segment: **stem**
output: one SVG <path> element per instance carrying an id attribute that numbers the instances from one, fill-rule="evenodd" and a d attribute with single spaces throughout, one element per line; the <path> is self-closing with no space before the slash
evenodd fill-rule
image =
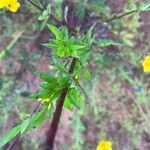
<path id="1" fill-rule="evenodd" d="M 37 8 L 41 11 L 44 11 L 42 10 L 44 9 L 39 6 L 34 2 L 30 0 L 26 0 L 33 5 L 33 6 Z"/>
<path id="2" fill-rule="evenodd" d="M 110 22 L 114 20 L 119 19 L 126 16 L 136 12 L 138 12 L 137 8 L 136 10 L 131 11 L 117 16 L 116 14 L 114 17 L 113 17 L 109 19 L 103 21 L 106 22 Z"/>
<path id="3" fill-rule="evenodd" d="M 57 104 L 54 114 L 54 116 L 51 123 L 50 129 L 49 129 L 46 141 L 46 150 L 53 150 L 54 143 L 56 134 L 57 132 L 60 119 L 63 107 L 64 102 L 65 100 L 65 96 L 66 98 L 67 92 L 69 87 L 67 87 L 63 89 L 60 96 L 58 101 Z M 71 65 L 69 69 L 68 73 L 72 73 L 75 67 L 75 64 L 77 59 L 75 58 L 73 58 Z"/>
<path id="4" fill-rule="evenodd" d="M 34 2 L 31 0 L 27 0 L 27 1 L 39 10 L 42 11 L 44 11 L 44 8 L 42 8 Z M 58 20 L 56 17 L 51 14 L 48 16 L 53 19 L 56 23 L 61 24 L 62 24 L 62 21 Z"/>

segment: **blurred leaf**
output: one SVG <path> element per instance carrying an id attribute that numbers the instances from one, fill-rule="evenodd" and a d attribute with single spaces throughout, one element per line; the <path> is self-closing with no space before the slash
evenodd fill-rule
<path id="1" fill-rule="evenodd" d="M 16 43 L 20 38 L 25 30 L 25 29 L 20 30 L 22 31 L 17 31 L 12 34 L 12 39 L 3 50 L 4 51 L 0 52 L 0 59 L 2 59 L 8 54 L 11 49 Z"/>
<path id="2" fill-rule="evenodd" d="M 103 39 L 96 41 L 96 44 L 101 47 L 106 47 L 112 45 L 117 45 L 119 44 L 115 41 L 110 39 Z"/>
<path id="3" fill-rule="evenodd" d="M 43 110 L 35 114 L 30 118 L 30 117 L 25 121 L 19 125 L 15 127 L 12 129 L 1 138 L 0 139 L 0 147 L 2 147 L 6 144 L 16 136 L 19 134 L 21 134 L 32 129 L 37 127 L 44 121 L 46 112 L 46 109 L 43 109 Z"/>
<path id="4" fill-rule="evenodd" d="M 35 114 L 34 114 L 30 117 L 24 122 L 23 121 L 23 125 L 22 123 L 20 127 L 20 132 L 21 134 L 34 128 L 36 128 L 44 121 L 47 109 L 43 109 L 43 110 Z"/>
<path id="5" fill-rule="evenodd" d="M 42 80 L 51 84 L 52 85 L 58 84 L 57 83 L 57 78 L 48 73 L 43 72 L 39 72 L 39 75 Z"/>
<path id="6" fill-rule="evenodd" d="M 51 32 L 55 35 L 56 39 L 57 40 L 61 40 L 62 39 L 60 30 L 55 26 L 49 24 L 47 25 Z"/>
<path id="7" fill-rule="evenodd" d="M 44 20 L 48 20 L 49 16 L 51 13 L 51 5 L 49 3 L 46 8 L 38 18 L 38 20 L 43 21 Z"/>
<path id="8" fill-rule="evenodd" d="M 20 133 L 20 125 L 17 126 L 12 129 L 6 134 L 2 137 L 0 139 L 0 149 L 2 147 L 6 144 L 16 136 Z"/>
<path id="9" fill-rule="evenodd" d="M 53 59 L 54 65 L 59 71 L 63 73 L 67 73 L 67 71 L 61 62 L 60 63 L 58 59 Z"/>
<path id="10" fill-rule="evenodd" d="M 80 108 L 80 105 L 83 99 L 83 97 L 76 87 L 71 88 L 69 89 L 64 103 L 64 107 L 65 107 L 70 110 L 73 110 L 74 107 L 78 109 Z"/>
<path id="11" fill-rule="evenodd" d="M 83 78 L 87 79 L 91 79 L 92 77 L 91 72 L 88 70 L 87 70 L 83 72 Z"/>
<path id="12" fill-rule="evenodd" d="M 139 6 L 140 11 L 149 11 L 150 9 L 150 3 L 147 3 L 143 2 L 140 6 L 140 8 Z"/>

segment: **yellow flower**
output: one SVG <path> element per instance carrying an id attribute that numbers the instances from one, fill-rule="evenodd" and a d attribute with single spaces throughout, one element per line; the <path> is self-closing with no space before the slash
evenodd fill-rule
<path id="1" fill-rule="evenodd" d="M 51 108 L 51 104 L 49 98 L 44 99 L 40 98 L 38 98 L 37 101 L 40 101 L 42 104 L 46 102 L 47 103 L 49 103 L 47 108 L 50 109 Z"/>
<path id="2" fill-rule="evenodd" d="M 8 0 L 0 0 L 0 9 L 5 7 L 8 3 Z"/>
<path id="3" fill-rule="evenodd" d="M 15 12 L 19 9 L 20 5 L 20 3 L 16 0 L 10 0 L 7 6 L 6 7 L 7 9 L 13 12 Z"/>
<path id="4" fill-rule="evenodd" d="M 15 12 L 19 9 L 20 5 L 21 4 L 17 1 L 19 0 L 0 0 L 0 8 L 6 8 L 11 11 L 14 12 Z"/>
<path id="5" fill-rule="evenodd" d="M 98 146 L 97 146 L 96 150 L 112 150 L 112 143 L 109 141 L 103 141 L 99 142 Z"/>
<path id="6" fill-rule="evenodd" d="M 150 55 L 149 55 L 145 57 L 143 63 L 142 62 L 144 72 L 150 72 Z"/>
<path id="7" fill-rule="evenodd" d="M 36 100 L 40 101 L 41 103 L 48 102 L 49 102 L 49 98 L 44 99 L 40 98 Z"/>

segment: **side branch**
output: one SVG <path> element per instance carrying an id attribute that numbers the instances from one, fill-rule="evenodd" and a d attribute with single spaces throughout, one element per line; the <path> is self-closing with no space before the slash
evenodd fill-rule
<path id="1" fill-rule="evenodd" d="M 26 0 L 33 5 L 35 7 L 41 11 L 45 10 L 39 6 L 34 2 L 31 0 Z"/>
<path id="2" fill-rule="evenodd" d="M 43 10 L 44 12 L 44 8 L 42 8 L 34 2 L 31 0 L 27 0 L 29 3 L 42 12 Z M 56 17 L 51 14 L 50 13 L 49 18 L 52 18 L 56 23 L 61 24 L 62 24 L 62 21 L 58 20 Z"/>
<path id="3" fill-rule="evenodd" d="M 136 10 L 131 11 L 117 16 L 116 14 L 114 17 L 113 17 L 109 19 L 104 20 L 104 22 L 110 22 L 114 20 L 119 19 L 126 16 L 136 12 L 138 12 L 137 8 Z"/>

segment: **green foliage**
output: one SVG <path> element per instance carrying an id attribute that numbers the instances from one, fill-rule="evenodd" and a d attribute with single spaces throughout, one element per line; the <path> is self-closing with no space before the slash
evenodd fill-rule
<path id="1" fill-rule="evenodd" d="M 70 87 L 67 94 L 64 105 L 64 107 L 68 108 L 69 110 L 73 110 L 74 107 L 78 109 L 80 109 L 80 108 L 82 105 L 84 97 L 83 97 L 76 87 Z"/>
<path id="2" fill-rule="evenodd" d="M 92 127 L 96 128 L 96 134 L 94 135 L 94 129 L 92 130 L 93 136 L 97 136 L 98 129 L 99 131 L 100 139 L 110 137 L 109 133 L 115 131 L 111 131 L 111 123 L 107 125 L 110 122 L 116 122 L 121 126 L 115 133 L 116 136 L 111 138 L 115 141 L 114 146 L 119 141 L 120 133 L 122 130 L 126 129 L 129 134 L 130 142 L 137 146 L 139 135 L 140 135 L 138 131 L 140 126 L 135 118 L 139 118 L 139 110 L 143 120 L 144 128 L 148 130 L 148 118 L 145 113 L 149 111 L 148 96 L 148 92 L 149 86 L 146 82 L 147 77 L 141 75 L 140 64 L 141 59 L 147 52 L 148 46 L 143 44 L 141 48 L 135 46 L 138 40 L 142 41 L 144 36 L 139 32 L 140 22 L 139 23 L 140 16 L 138 12 L 141 12 L 150 10 L 150 4 L 145 2 L 138 5 L 135 0 L 131 0 L 126 3 L 122 11 L 120 11 L 120 5 L 119 8 L 119 14 L 123 14 L 125 12 L 136 11 L 134 13 L 119 19 L 113 20 L 113 22 L 108 22 L 107 29 L 96 28 L 102 38 L 96 38 L 93 29 L 98 24 L 104 24 L 100 20 L 110 19 L 115 16 L 120 16 L 117 14 L 113 14 L 111 10 L 111 6 L 107 6 L 106 0 L 84 0 L 81 4 L 80 0 L 75 9 L 75 13 L 80 22 L 84 21 L 85 17 L 89 21 L 87 27 L 92 26 L 91 28 L 83 30 L 81 25 L 73 31 L 68 31 L 67 27 L 62 26 L 58 27 L 52 24 L 60 19 L 60 23 L 63 19 L 62 16 L 62 0 L 54 0 L 53 4 L 46 5 L 51 2 L 39 0 L 35 1 L 44 5 L 42 6 L 47 6 L 39 17 L 39 12 L 32 8 L 28 15 L 32 17 L 31 21 L 36 24 L 29 24 L 29 29 L 22 28 L 17 33 L 12 30 L 19 27 L 14 25 L 13 15 L 12 15 L 0 10 L 0 21 L 3 25 L 0 28 L 4 29 L 4 35 L 0 35 L 0 40 L 8 36 L 13 34 L 12 38 L 0 53 L 0 60 L 5 59 L 9 56 L 17 58 L 17 61 L 25 62 L 27 64 L 31 66 L 22 71 L 24 76 L 28 70 L 36 71 L 36 67 L 32 68 L 32 63 L 40 59 L 44 54 L 43 50 L 39 55 L 39 51 L 29 57 L 23 55 L 24 43 L 29 40 L 30 42 L 38 36 L 36 34 L 39 30 L 44 29 L 52 14 L 54 18 L 51 20 L 51 24 L 47 25 L 53 37 L 49 39 L 48 43 L 42 45 L 52 50 L 52 58 L 50 58 L 51 64 L 54 68 L 50 73 L 38 72 L 38 75 L 42 81 L 39 85 L 39 91 L 30 95 L 29 98 L 40 101 L 42 106 L 41 111 L 30 116 L 29 114 L 20 114 L 20 117 L 23 122 L 15 127 L 0 139 L 0 147 L 4 146 L 4 145 L 16 136 L 27 132 L 34 128 L 37 128 L 44 120 L 47 112 L 50 119 L 51 120 L 58 99 L 63 89 L 68 88 L 66 99 L 65 97 L 64 107 L 72 111 L 75 109 L 75 115 L 71 119 L 72 138 L 75 144 L 71 147 L 78 150 L 87 149 L 94 149 L 93 142 L 89 143 L 88 131 Z M 9 91 L 14 95 L 12 99 L 20 102 L 21 100 L 16 99 L 16 94 L 19 90 L 12 91 L 13 86 L 13 82 L 18 81 L 16 77 L 8 81 L 0 77 L 0 107 L 2 116 L 0 119 L 1 125 L 8 116 L 8 111 L 13 109 L 13 110 L 18 112 L 17 104 L 9 101 L 10 95 L 5 92 Z M 93 98 L 86 99 L 87 110 L 85 112 L 83 109 L 84 98 L 80 90 L 81 86 L 80 84 L 84 85 L 89 94 Z M 77 60 L 73 73 L 69 74 L 68 71 L 71 59 L 75 57 Z M 114 35 L 119 37 L 120 44 L 112 38 Z M 40 23 L 34 20 L 34 15 L 38 15 Z M 21 49 L 21 54 L 16 56 L 17 51 L 16 49 Z M 115 50 L 108 48 L 112 46 L 118 47 Z M 87 66 L 90 61 L 88 68 L 93 69 L 88 71 Z M 33 62 L 29 62 L 27 61 L 32 58 Z M 124 118 L 124 121 L 115 118 Z M 13 49 L 17 42 L 17 48 Z M 70 35 L 75 34 L 77 35 L 75 37 Z M 40 38 L 44 38 L 41 33 Z M 93 79 L 93 73 L 96 77 Z M 149 38 L 144 42 L 148 42 Z M 84 79 L 88 79 L 85 83 Z M 128 105 L 125 104 L 129 101 Z M 23 18 L 22 14 L 20 18 Z M 76 20 L 78 24 L 78 19 Z"/>
<path id="3" fill-rule="evenodd" d="M 44 121 L 46 112 L 46 109 L 43 109 L 43 110 L 35 114 L 34 114 L 22 123 L 18 125 L 12 129 L 6 134 L 1 138 L 0 139 L 0 147 L 2 147 L 6 144 L 12 139 L 19 134 L 21 134 L 25 132 L 29 131 L 34 128 L 36 128 Z"/>
<path id="4" fill-rule="evenodd" d="M 103 39 L 96 41 L 96 44 L 101 47 L 106 47 L 112 45 L 118 45 L 118 42 L 115 41 L 111 39 Z"/>
<path id="5" fill-rule="evenodd" d="M 141 11 L 149 11 L 150 9 L 150 3 L 143 2 L 140 6 L 139 9 Z"/>
<path id="6" fill-rule="evenodd" d="M 46 9 L 41 13 L 43 14 L 39 16 L 38 20 L 43 21 L 47 21 L 49 17 L 49 16 L 51 13 L 51 5 L 49 5 L 51 4 L 47 5 Z"/>
<path id="7" fill-rule="evenodd" d="M 62 89 L 68 86 L 69 86 L 70 82 L 69 84 L 69 77 L 67 77 L 67 76 L 63 74 L 62 76 L 58 77 L 55 76 L 51 74 L 43 72 L 40 72 L 39 74 L 40 78 L 44 81 L 40 84 L 41 90 L 38 92 L 30 95 L 29 97 L 35 99 L 41 98 L 44 99 L 49 98 L 50 102 L 51 102 L 55 99 L 60 95 Z"/>
<path id="8" fill-rule="evenodd" d="M 91 79 L 92 77 L 92 75 L 90 71 L 89 70 L 85 70 L 83 73 L 83 78 L 87 79 Z"/>
<path id="9" fill-rule="evenodd" d="M 57 55 L 57 56 L 62 57 L 66 57 L 70 56 L 78 58 L 79 57 L 78 54 L 78 50 L 83 48 L 85 47 L 84 45 L 80 45 L 76 44 L 77 42 L 75 38 L 73 37 L 69 38 L 68 31 L 66 27 L 62 27 L 60 30 L 56 27 L 52 25 L 48 24 L 48 27 L 53 34 L 54 34 L 56 39 L 52 40 L 49 40 L 48 44 L 47 46 L 54 49 L 54 50 Z"/>
<path id="10" fill-rule="evenodd" d="M 4 134 L 6 135 L 1 138 L 0 139 L 0 148 L 4 146 L 6 144 L 12 139 L 19 134 L 20 130 L 20 125 L 17 126 L 9 131 L 7 134 Z"/>

